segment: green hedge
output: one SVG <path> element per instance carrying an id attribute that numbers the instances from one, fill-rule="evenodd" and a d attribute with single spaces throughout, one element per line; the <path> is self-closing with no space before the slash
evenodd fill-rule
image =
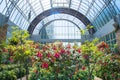
<path id="1" fill-rule="evenodd" d="M 0 80 L 17 80 L 17 76 L 16 76 L 14 71 L 2 71 L 4 72 L 0 72 Z"/>
<path id="2" fill-rule="evenodd" d="M 20 65 L 14 64 L 6 64 L 8 65 L 1 64 L 0 67 L 0 72 L 4 70 L 12 70 L 12 69 L 20 67 Z"/>
<path id="3" fill-rule="evenodd" d="M 0 80 L 17 80 L 19 78 L 24 76 L 25 74 L 26 76 L 26 71 L 24 67 L 23 66 L 20 70 L 20 65 L 13 64 L 11 65 L 0 65 Z"/>
<path id="4" fill-rule="evenodd" d="M 0 80 L 16 80 L 21 77 L 23 77 L 26 73 L 26 72 L 25 68 L 21 68 L 21 71 L 19 68 L 15 68 L 15 69 L 8 71 L 9 70 L 5 70 L 1 72 L 0 73 Z"/>

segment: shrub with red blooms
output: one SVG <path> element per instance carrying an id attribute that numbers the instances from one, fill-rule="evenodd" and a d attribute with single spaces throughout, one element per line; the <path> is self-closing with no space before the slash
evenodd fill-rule
<path id="1" fill-rule="evenodd" d="M 69 43 L 67 46 L 63 46 L 63 45 L 61 42 L 60 44 L 56 43 L 55 44 L 54 43 L 50 44 L 47 44 L 43 46 L 46 47 L 50 47 L 46 49 L 46 50 L 45 52 L 43 47 L 41 51 L 40 49 L 39 52 L 37 49 L 37 54 L 33 57 L 36 58 L 32 61 L 34 61 L 33 66 L 33 67 L 37 67 L 38 70 L 36 71 L 40 71 L 37 73 L 41 73 L 36 75 L 43 75 L 43 73 L 45 77 L 47 75 L 48 77 L 48 73 L 49 73 L 55 76 L 53 79 L 55 79 L 56 76 L 58 79 L 59 75 L 58 77 L 59 74 L 63 75 L 63 77 L 70 78 L 72 78 L 75 72 L 74 70 L 76 69 L 76 64 L 77 64 L 82 61 L 77 61 L 80 60 L 76 57 L 80 56 L 81 51 L 80 48 L 78 50 L 74 50 L 71 46 Z M 65 74 L 68 73 L 70 74 Z M 74 54 L 73 52 L 74 51 Z"/>
<path id="2" fill-rule="evenodd" d="M 104 76 L 103 78 L 104 80 L 104 77 L 109 75 L 109 73 L 107 73 L 107 71 L 109 72 L 114 69 L 114 70 L 118 69 L 118 66 L 118 64 L 114 64 L 113 63 L 111 67 L 111 61 L 116 61 L 115 59 L 117 58 L 118 60 L 118 56 L 116 56 L 109 58 L 107 54 L 102 54 L 105 52 L 101 51 L 103 49 L 104 51 L 104 48 L 108 48 L 108 45 L 106 43 L 102 42 L 101 45 L 103 46 L 97 45 L 96 47 L 96 42 L 95 40 L 90 42 L 88 41 L 81 45 L 81 47 L 75 46 L 73 47 L 69 44 L 65 46 L 62 45 L 64 44 L 58 43 L 56 44 L 52 43 L 44 45 L 44 46 L 45 47 L 40 50 L 35 50 L 36 53 L 37 51 L 37 55 L 34 55 L 34 62 L 32 67 L 37 69 L 37 74 L 33 73 L 35 72 L 33 71 L 32 70 L 30 76 L 31 80 L 35 80 L 40 79 L 40 80 L 44 79 L 48 79 L 55 80 L 53 79 L 60 80 L 64 79 L 67 80 L 80 80 L 78 79 L 88 80 L 89 77 L 89 80 L 93 80 L 94 76 L 92 75 L 96 75 L 99 77 L 102 77 L 97 75 L 97 74 Z M 111 78 L 112 77 L 116 77 L 117 74 L 113 72 L 112 74 L 110 73 Z M 99 69 L 103 70 L 105 71 L 101 72 L 103 74 L 99 74 Z M 106 71 L 106 70 L 103 69 L 108 69 L 108 66 L 112 68 Z M 102 49 L 99 51 L 98 48 Z M 106 56 L 106 59 L 103 58 Z M 113 69 L 112 66 L 113 66 L 115 67 Z M 116 68 L 114 65 L 115 65 L 117 66 Z M 85 79 L 83 78 L 88 77 Z M 116 80 L 118 79 L 117 77 Z M 108 80 L 110 80 L 109 78 Z M 35 76 L 32 76 L 33 75 Z"/>
<path id="3" fill-rule="evenodd" d="M 103 41 L 98 44 L 97 45 L 98 48 L 108 48 L 109 47 L 108 44 L 107 44 Z"/>
<path id="4" fill-rule="evenodd" d="M 99 66 L 98 67 L 99 69 L 97 73 L 97 76 L 103 79 L 104 80 L 118 80 L 116 79 L 120 78 L 120 65 L 119 67 L 120 63 L 119 59 L 120 61 L 120 56 L 116 54 L 103 54 L 102 58 L 100 59 L 98 64 Z M 106 73 L 106 75 L 103 74 Z"/>
<path id="5" fill-rule="evenodd" d="M 110 52 L 109 45 L 103 41 L 97 44 L 97 46 L 99 51 L 104 51 L 106 49 L 107 52 Z"/>

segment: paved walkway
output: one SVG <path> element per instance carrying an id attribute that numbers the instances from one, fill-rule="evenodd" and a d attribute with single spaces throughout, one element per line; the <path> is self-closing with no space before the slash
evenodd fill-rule
<path id="1" fill-rule="evenodd" d="M 94 80 L 103 80 L 97 77 L 95 77 Z"/>
<path id="2" fill-rule="evenodd" d="M 103 80 L 97 77 L 95 77 L 94 80 Z M 26 80 L 26 76 L 22 78 L 22 80 Z M 18 80 L 20 80 L 19 78 Z"/>
<path id="3" fill-rule="evenodd" d="M 26 76 L 22 78 L 22 80 L 26 80 Z M 21 80 L 19 79 L 18 79 L 16 80 Z"/>

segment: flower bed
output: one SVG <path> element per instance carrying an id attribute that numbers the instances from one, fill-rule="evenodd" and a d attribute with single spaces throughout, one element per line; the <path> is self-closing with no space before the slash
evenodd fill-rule
<path id="1" fill-rule="evenodd" d="M 3 75 L 1 71 L 0 74 L 0 76 L 3 76 L 0 80 L 5 80 L 10 76 L 13 78 L 9 78 L 13 80 L 15 79 L 15 77 L 11 75 L 17 75 L 17 77 L 23 77 L 19 75 L 22 75 L 16 72 L 20 72 L 18 71 L 23 70 L 22 76 L 23 75 L 25 70 L 23 68 L 22 70 L 22 65 L 25 65 L 26 71 L 26 76 L 29 72 L 29 70 L 28 66 L 31 66 L 29 79 L 32 80 L 93 80 L 96 75 L 104 80 L 119 80 L 120 78 L 120 55 L 111 53 L 110 48 L 109 50 L 109 45 L 104 42 L 102 42 L 98 43 L 98 39 L 94 39 L 93 41 L 87 41 L 83 44 L 80 46 L 79 46 L 76 44 L 72 46 L 68 43 L 68 45 L 64 46 L 62 42 L 58 42 L 46 44 L 42 44 L 36 43 L 30 40 L 28 40 L 28 36 L 29 36 L 28 32 L 17 30 L 16 32 L 12 32 L 14 33 L 12 38 L 10 38 L 6 46 L 5 46 L 1 48 L 0 46 L 0 55 L 2 54 L 3 55 L 8 55 L 8 58 L 6 58 L 5 62 L 7 61 L 13 63 L 20 64 L 20 69 L 17 68 L 3 68 L 10 71 L 3 71 L 4 74 Z M 4 63 L 3 62 L 4 57 L 2 56 L 2 58 L 0 57 L 0 62 Z M 2 70 L 4 69 L 2 68 L 0 68 Z M 27 80 L 27 75 L 26 78 Z"/>

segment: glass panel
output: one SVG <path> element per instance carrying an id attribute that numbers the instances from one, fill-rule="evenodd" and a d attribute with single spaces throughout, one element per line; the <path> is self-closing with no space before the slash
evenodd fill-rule
<path id="1" fill-rule="evenodd" d="M 7 1 L 3 0 L 1 4 L 0 5 L 0 12 L 1 14 L 4 10 L 6 6 L 6 2 Z M 4 12 L 4 14 L 5 14 L 5 13 Z"/>
<path id="2" fill-rule="evenodd" d="M 79 30 L 73 23 L 63 20 L 59 20 L 55 21 L 49 24 L 45 29 L 47 33 L 46 37 L 48 34 L 49 39 L 81 39 L 81 35 Z"/>
<path id="3" fill-rule="evenodd" d="M 50 1 L 51 0 L 41 0 L 41 2 L 43 6 L 44 10 L 50 9 L 51 8 L 50 4 L 51 6 Z"/>

